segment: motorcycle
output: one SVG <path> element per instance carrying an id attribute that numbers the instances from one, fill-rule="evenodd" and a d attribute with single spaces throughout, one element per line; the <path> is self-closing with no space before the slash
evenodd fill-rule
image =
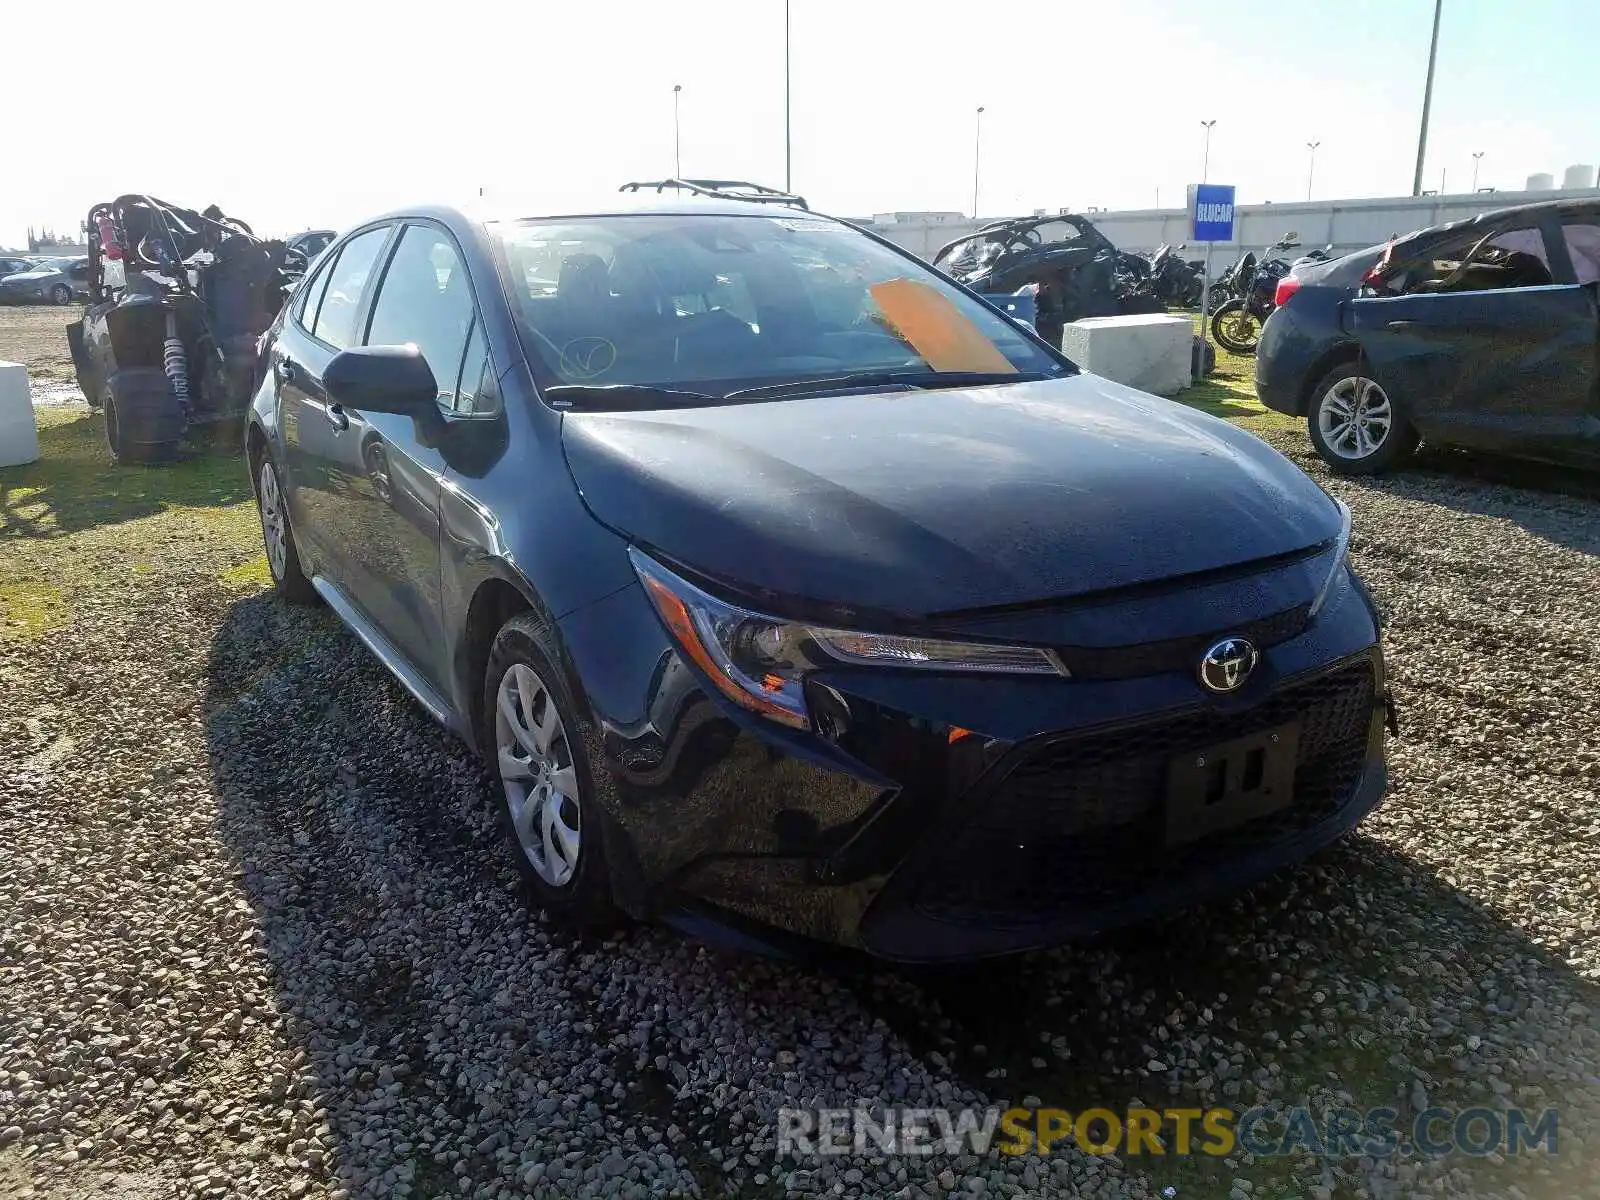
<path id="1" fill-rule="evenodd" d="M 1333 253 L 1334 245 L 1330 243 L 1321 249 L 1310 251 L 1293 262 L 1291 266 L 1291 272 L 1295 271 L 1304 266 L 1311 266 L 1320 263 L 1330 261 L 1335 257 Z"/>
<path id="2" fill-rule="evenodd" d="M 1174 247 L 1164 244 L 1151 255 L 1148 288 L 1159 299 L 1166 303 L 1192 308 L 1199 304 L 1203 289 L 1203 277 L 1196 265 L 1179 258 L 1177 252 L 1186 248 L 1184 243 Z"/>
<path id="3" fill-rule="evenodd" d="M 1291 272 L 1290 262 L 1277 254 L 1299 246 L 1297 234 L 1290 233 L 1263 251 L 1266 260 L 1261 262 L 1253 252 L 1247 252 L 1228 275 L 1229 298 L 1214 307 L 1210 316 L 1212 335 L 1220 346 L 1237 355 L 1255 354 L 1261 328 L 1273 309 L 1277 281 Z"/>
<path id="4" fill-rule="evenodd" d="M 1184 246 L 1173 247 L 1164 243 L 1148 256 L 1119 251 L 1116 268 L 1118 294 L 1123 303 L 1123 311 L 1161 311 L 1168 305 L 1197 307 L 1202 291 L 1203 279 L 1196 264 L 1183 261 L 1175 253 Z"/>

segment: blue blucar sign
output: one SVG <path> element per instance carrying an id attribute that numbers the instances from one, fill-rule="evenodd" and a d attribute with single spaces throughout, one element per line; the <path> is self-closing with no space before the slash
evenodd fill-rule
<path id="1" fill-rule="evenodd" d="M 1190 240 L 1194 242 L 1228 242 L 1234 240 L 1235 189 L 1233 185 L 1198 184 L 1189 186 L 1188 193 L 1191 229 Z"/>

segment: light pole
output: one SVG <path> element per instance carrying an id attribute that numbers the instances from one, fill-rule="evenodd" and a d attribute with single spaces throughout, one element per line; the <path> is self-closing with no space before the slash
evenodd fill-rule
<path id="1" fill-rule="evenodd" d="M 1314 176 L 1315 157 L 1316 151 L 1320 144 L 1320 140 L 1306 143 L 1309 153 L 1308 176 L 1306 198 L 1308 202 L 1312 199 L 1312 183 Z"/>
<path id="2" fill-rule="evenodd" d="M 1484 154 L 1483 150 L 1471 154 L 1474 162 L 1472 181 L 1472 190 L 1474 194 L 1477 193 L 1479 173 L 1479 167 L 1480 161 Z"/>
<path id="3" fill-rule="evenodd" d="M 973 204 L 973 218 L 976 222 L 978 216 L 979 190 L 979 180 L 981 157 L 981 118 L 985 110 L 984 106 L 979 105 L 976 110 L 975 121 Z"/>
<path id="4" fill-rule="evenodd" d="M 682 88 L 681 84 L 675 84 L 673 89 L 674 105 L 674 178 L 681 178 L 681 148 L 680 125 L 680 110 L 679 101 Z"/>
<path id="5" fill-rule="evenodd" d="M 1423 172 L 1436 60 L 1442 5 L 1442 0 L 1435 0 L 1435 5 L 1422 111 L 1414 176 L 1413 195 L 1421 195 Z"/>
<path id="6" fill-rule="evenodd" d="M 791 86 L 790 82 L 791 44 L 790 0 L 785 0 L 784 10 L 785 24 L 784 52 L 785 108 L 785 191 L 792 193 L 791 106 Z"/>
<path id="7" fill-rule="evenodd" d="M 1217 123 L 1215 119 L 1210 120 L 1203 120 L 1201 123 L 1205 130 L 1202 172 L 1202 183 L 1206 182 L 1208 177 L 1209 151 L 1209 146 L 1211 138 L 1212 127 Z"/>

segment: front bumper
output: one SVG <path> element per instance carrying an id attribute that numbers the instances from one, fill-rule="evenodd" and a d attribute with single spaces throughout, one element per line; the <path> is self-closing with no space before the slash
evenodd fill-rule
<path id="1" fill-rule="evenodd" d="M 665 640 L 642 595 L 630 588 L 561 622 L 597 723 L 593 738 L 619 901 L 638 917 L 673 916 L 758 931 L 768 928 L 912 962 L 969 959 L 1047 946 L 1174 911 L 1295 862 L 1348 831 L 1382 799 L 1387 688 L 1373 609 L 1353 577 L 1345 577 L 1315 620 L 1266 648 L 1256 677 L 1234 698 L 1212 697 L 1182 671 L 1070 680 L 921 677 L 886 671 L 827 672 L 813 678 L 808 695 L 817 729 L 801 734 L 750 717 L 713 698 Z M 1301 728 L 1291 806 L 1167 852 L 1159 839 L 1167 765 L 1175 757 L 1290 721 Z"/>

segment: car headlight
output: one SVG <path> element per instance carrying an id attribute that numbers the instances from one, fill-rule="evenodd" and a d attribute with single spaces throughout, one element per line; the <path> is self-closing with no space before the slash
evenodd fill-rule
<path id="1" fill-rule="evenodd" d="M 1065 676 L 1067 672 L 1054 655 L 1040 648 L 842 630 L 796 623 L 750 611 L 710 595 L 632 547 L 628 554 L 646 592 L 675 641 L 727 698 L 749 710 L 798 729 L 810 726 L 802 687 L 805 673 L 827 665 L 846 664 L 917 670 Z"/>
<path id="2" fill-rule="evenodd" d="M 1331 564 L 1327 575 L 1323 581 L 1309 610 L 1308 618 L 1316 615 L 1325 602 L 1340 572 L 1348 567 L 1348 551 L 1352 528 L 1352 514 L 1348 506 L 1341 501 L 1334 499 L 1341 515 L 1341 526 L 1335 541 Z"/>

